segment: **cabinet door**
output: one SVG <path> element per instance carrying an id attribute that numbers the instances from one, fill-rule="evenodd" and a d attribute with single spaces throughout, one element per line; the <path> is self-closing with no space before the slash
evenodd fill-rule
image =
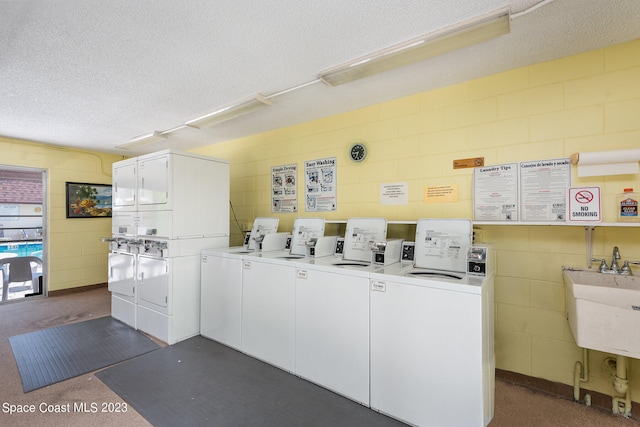
<path id="1" fill-rule="evenodd" d="M 139 169 L 138 191 L 139 195 L 138 204 L 140 208 L 151 205 L 160 205 L 167 204 L 168 200 L 169 184 L 169 155 L 151 159 L 140 160 L 138 165 Z"/>
<path id="2" fill-rule="evenodd" d="M 138 304 L 157 310 L 165 314 L 170 314 L 168 312 L 170 284 L 169 261 L 165 259 L 161 259 L 142 256 L 138 256 Z"/>
<path id="3" fill-rule="evenodd" d="M 135 257 L 133 254 L 115 253 L 110 253 L 108 259 L 109 268 L 108 281 L 108 287 L 109 291 L 119 294 L 123 296 L 132 297 L 135 295 L 135 276 L 134 265 Z"/>
<path id="4" fill-rule="evenodd" d="M 135 208 L 135 200 L 137 180 L 136 173 L 137 164 L 134 162 L 126 162 L 128 163 L 114 164 L 113 169 L 113 175 L 112 179 L 113 183 L 113 209 L 119 209 Z"/>

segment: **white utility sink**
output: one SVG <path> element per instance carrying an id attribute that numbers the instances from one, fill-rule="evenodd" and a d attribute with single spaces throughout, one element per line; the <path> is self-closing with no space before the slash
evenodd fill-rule
<path id="1" fill-rule="evenodd" d="M 566 292 L 567 315 L 571 329 L 577 344 L 580 347 L 636 358 L 640 358 L 640 276 L 629 276 L 609 274 L 604 274 L 594 270 L 573 270 L 565 267 L 563 274 Z"/>

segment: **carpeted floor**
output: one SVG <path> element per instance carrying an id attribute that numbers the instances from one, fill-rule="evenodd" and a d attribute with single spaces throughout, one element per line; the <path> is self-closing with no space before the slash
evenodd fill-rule
<path id="1" fill-rule="evenodd" d="M 8 339 L 11 336 L 51 327 L 106 316 L 110 311 L 110 296 L 105 287 L 63 295 L 0 304 L 0 401 L 0 425 L 27 426 L 148 426 L 148 422 L 92 373 L 87 374 L 23 394 L 21 381 Z M 529 426 L 533 427 L 548 426 L 579 427 L 640 426 L 640 421 L 615 416 L 604 410 L 586 406 L 497 380 L 495 414 L 491 427 Z M 34 413 L 9 413 L 10 409 L 34 410 Z"/>

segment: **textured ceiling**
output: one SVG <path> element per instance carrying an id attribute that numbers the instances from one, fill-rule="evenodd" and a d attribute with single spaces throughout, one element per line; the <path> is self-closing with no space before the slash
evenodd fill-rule
<path id="1" fill-rule="evenodd" d="M 133 155 L 169 147 L 187 149 L 295 124 L 526 65 L 554 59 L 640 38 L 640 1 L 634 0 L 348 0 L 262 0 L 258 1 L 182 0 L 130 1 L 72 0 L 0 0 L 0 136 Z M 317 81 L 318 71 L 506 6 L 511 6 L 511 34 L 397 70 L 331 88 Z M 167 140 L 126 152 L 115 147 L 150 131 L 167 131 L 205 113 L 260 92 L 274 101 L 270 108 L 202 130 L 190 128 L 173 131 Z"/>

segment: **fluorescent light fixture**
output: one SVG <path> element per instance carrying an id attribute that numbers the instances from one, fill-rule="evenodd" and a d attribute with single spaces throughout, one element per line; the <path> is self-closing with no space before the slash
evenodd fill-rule
<path id="1" fill-rule="evenodd" d="M 116 146 L 116 148 L 125 149 L 131 149 L 156 142 L 161 141 L 167 138 L 168 136 L 160 132 L 156 131 L 149 133 L 136 137 L 132 139 L 127 143 Z"/>
<path id="2" fill-rule="evenodd" d="M 318 78 L 330 86 L 335 86 L 421 61 L 439 55 L 453 51 L 500 36 L 510 32 L 510 13 L 507 7 L 480 16 L 399 44 L 365 56 L 341 65 L 321 71 Z"/>
<path id="3" fill-rule="evenodd" d="M 188 126 L 200 129 L 233 119 L 238 117 L 255 111 L 268 106 L 272 105 L 272 101 L 261 94 L 257 94 L 203 116 L 186 122 L 185 124 Z"/>

